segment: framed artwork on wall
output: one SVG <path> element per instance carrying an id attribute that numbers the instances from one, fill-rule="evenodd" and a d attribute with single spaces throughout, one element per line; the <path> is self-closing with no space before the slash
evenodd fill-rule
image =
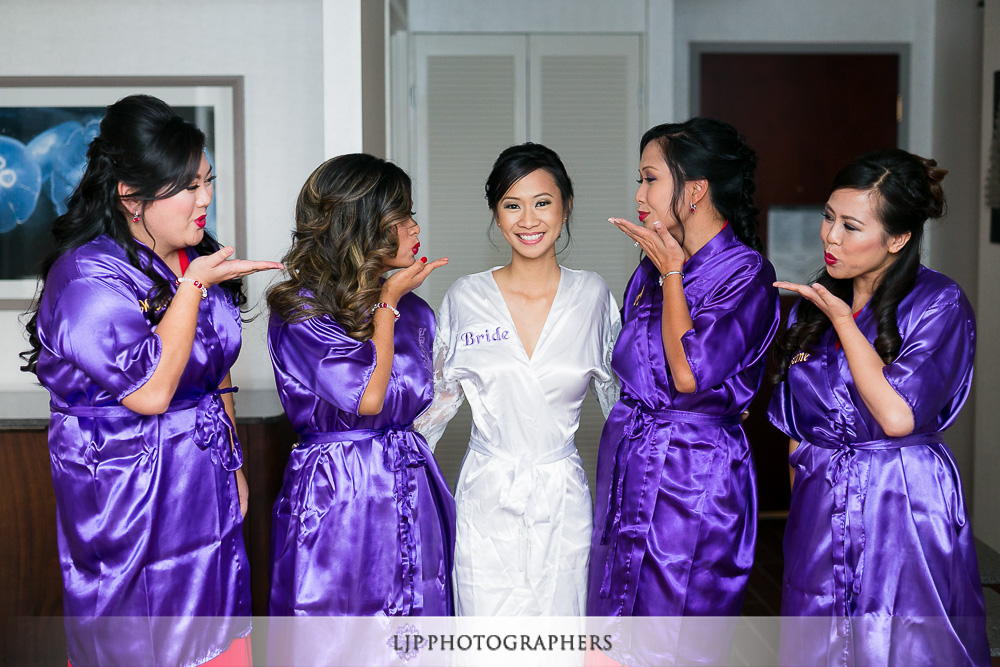
<path id="1" fill-rule="evenodd" d="M 985 187 L 986 206 L 990 209 L 990 224 L 989 239 L 990 243 L 1000 244 L 1000 71 L 995 71 L 993 78 L 993 115 L 992 134 L 987 161 L 987 173 Z"/>
<path id="2" fill-rule="evenodd" d="M 182 117 L 195 124 L 206 133 L 206 153 L 217 179 L 206 226 L 221 243 L 235 246 L 239 257 L 245 251 L 244 129 L 243 76 L 181 77 L 0 77 L 0 309 L 27 309 L 35 295 L 40 264 L 51 248 L 51 221 L 66 211 L 66 200 L 79 182 L 85 168 L 87 147 L 96 135 L 107 106 L 128 95 L 142 93 L 163 99 Z"/>

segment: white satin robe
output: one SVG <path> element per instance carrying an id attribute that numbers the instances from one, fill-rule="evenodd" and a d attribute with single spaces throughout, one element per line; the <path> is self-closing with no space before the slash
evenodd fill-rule
<path id="1" fill-rule="evenodd" d="M 457 521 L 454 582 L 458 615 L 492 616 L 583 615 L 586 611 L 588 566 L 593 515 L 588 481 L 573 439 L 588 386 L 592 385 L 606 415 L 618 399 L 618 385 L 610 366 L 611 354 L 620 326 L 620 312 L 606 284 L 597 273 L 561 268 L 560 284 L 531 358 L 524 351 L 506 303 L 490 270 L 461 278 L 448 290 L 439 312 L 435 345 L 435 396 L 433 405 L 414 424 L 433 447 L 466 396 L 472 408 L 474 426 L 456 487 Z"/>

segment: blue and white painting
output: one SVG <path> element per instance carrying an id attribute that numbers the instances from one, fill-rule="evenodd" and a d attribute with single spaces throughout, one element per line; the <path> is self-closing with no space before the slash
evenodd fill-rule
<path id="1" fill-rule="evenodd" d="M 54 218 L 66 212 L 66 202 L 79 183 L 85 170 L 87 149 L 99 131 L 99 124 L 105 112 L 105 107 L 0 107 L 0 281 L 32 278 L 38 275 L 41 262 L 51 246 L 51 225 Z M 206 133 L 206 154 L 214 169 L 215 134 L 214 107 L 174 106 L 174 112 L 197 125 Z M 214 199 L 208 210 L 206 228 L 217 236 L 216 204 Z"/>

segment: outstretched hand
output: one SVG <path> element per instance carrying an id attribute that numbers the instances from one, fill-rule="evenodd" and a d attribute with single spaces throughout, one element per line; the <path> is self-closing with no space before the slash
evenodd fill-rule
<path id="1" fill-rule="evenodd" d="M 428 263 L 426 258 L 422 258 L 411 265 L 398 271 L 386 280 L 382 288 L 382 299 L 393 306 L 397 304 L 400 298 L 420 286 L 432 271 L 447 264 L 449 258 L 443 257 Z"/>
<path id="2" fill-rule="evenodd" d="M 279 262 L 236 259 L 229 259 L 236 251 L 232 246 L 225 246 L 216 252 L 209 255 L 200 256 L 192 260 L 184 276 L 197 280 L 207 287 L 261 271 L 277 269 L 282 269 L 283 265 Z"/>
<path id="3" fill-rule="evenodd" d="M 850 306 L 819 283 L 815 283 L 810 286 L 784 281 L 773 282 L 773 286 L 797 293 L 815 305 L 828 317 L 836 329 L 838 323 L 853 322 L 853 314 Z"/>
<path id="4" fill-rule="evenodd" d="M 661 223 L 657 222 L 653 223 L 655 231 L 650 230 L 643 226 L 634 224 L 625 219 L 609 217 L 609 221 L 636 243 L 652 261 L 662 275 L 670 271 L 681 271 L 686 258 L 683 249 L 677 241 Z"/>

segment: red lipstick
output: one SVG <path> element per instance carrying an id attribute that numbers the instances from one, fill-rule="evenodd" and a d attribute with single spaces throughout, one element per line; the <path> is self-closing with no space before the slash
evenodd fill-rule
<path id="1" fill-rule="evenodd" d="M 649 212 L 638 211 L 638 215 L 640 222 L 642 222 L 648 217 L 649 213 Z"/>
<path id="2" fill-rule="evenodd" d="M 835 265 L 838 261 L 834 256 L 829 253 L 825 253 L 824 258 L 827 265 Z"/>
<path id="3" fill-rule="evenodd" d="M 204 228 L 206 224 L 206 217 L 204 214 L 195 220 L 195 224 L 200 228 Z"/>
<path id="4" fill-rule="evenodd" d="M 415 256 L 419 250 L 420 246 L 420 244 L 418 241 L 413 248 L 412 251 L 412 252 Z"/>

